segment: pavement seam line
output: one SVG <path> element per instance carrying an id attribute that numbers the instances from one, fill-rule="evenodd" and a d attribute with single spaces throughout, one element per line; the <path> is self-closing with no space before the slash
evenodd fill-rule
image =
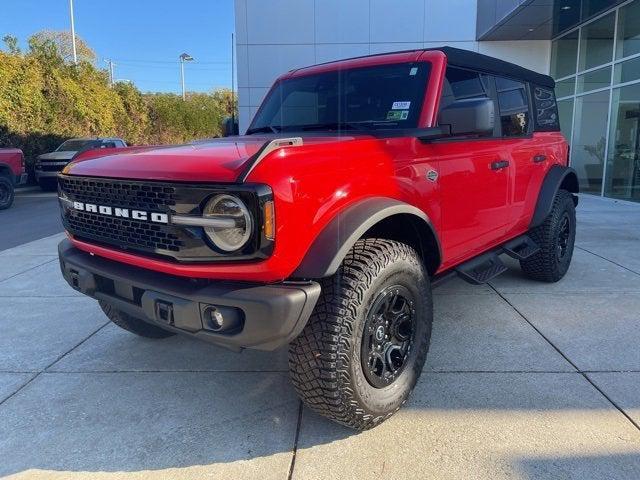
<path id="1" fill-rule="evenodd" d="M 598 254 L 578 245 L 574 246 L 581 250 L 611 263 L 628 271 L 637 275 L 640 275 L 640 272 L 638 272 L 625 266 L 618 263 L 610 259 Z"/>
<path id="2" fill-rule="evenodd" d="M 585 372 L 581 371 L 573 361 L 572 361 L 546 336 L 521 312 L 505 297 L 496 289 L 490 284 L 491 288 L 521 317 L 551 346 L 585 379 L 594 388 L 612 405 L 638 430 L 640 431 L 640 425 L 615 402 L 587 376 Z"/>
<path id="3" fill-rule="evenodd" d="M 301 427 L 303 412 L 303 405 L 302 401 L 299 401 L 298 415 L 297 420 L 296 432 L 295 435 L 291 461 L 287 478 L 287 480 L 292 480 L 295 466 L 299 437 Z"/>
<path id="4" fill-rule="evenodd" d="M 59 356 L 42 370 L 36 373 L 31 379 L 10 395 L 0 402 L 0 406 L 7 402 L 8 400 L 16 395 L 30 384 L 36 379 L 43 373 L 46 373 L 47 369 L 49 368 L 59 361 L 72 351 L 84 343 L 93 336 L 108 325 L 111 322 L 107 321 L 106 323 L 101 326 L 81 341 L 75 345 Z"/>
<path id="5" fill-rule="evenodd" d="M 25 270 L 17 273 L 9 277 L 2 280 L 0 280 L 0 284 L 11 279 L 15 278 L 15 277 L 23 274 L 40 267 L 48 264 L 57 260 L 58 260 L 56 257 L 45 262 L 32 267 Z M 9 257 L 11 256 L 7 256 L 7 258 Z"/>

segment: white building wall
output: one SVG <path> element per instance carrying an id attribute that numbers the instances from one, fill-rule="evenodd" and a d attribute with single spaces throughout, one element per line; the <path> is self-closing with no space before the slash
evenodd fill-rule
<path id="1" fill-rule="evenodd" d="M 281 74 L 291 69 L 339 59 L 398 50 L 437 47 L 445 45 L 472 50 L 513 62 L 546 74 L 550 61 L 550 41 L 479 42 L 475 41 L 477 0 L 235 0 L 238 94 L 240 131 L 244 132 L 273 81 Z"/>

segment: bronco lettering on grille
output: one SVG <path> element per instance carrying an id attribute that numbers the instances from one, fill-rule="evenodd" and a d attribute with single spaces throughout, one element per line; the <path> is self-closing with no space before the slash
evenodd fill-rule
<path id="1" fill-rule="evenodd" d="M 141 211 L 143 210 L 132 210 L 125 208 L 112 207 L 75 201 L 71 203 L 74 210 L 84 211 L 108 216 L 112 216 L 124 218 L 131 218 L 135 220 L 148 221 L 155 223 L 168 224 L 168 215 L 164 213 Z"/>

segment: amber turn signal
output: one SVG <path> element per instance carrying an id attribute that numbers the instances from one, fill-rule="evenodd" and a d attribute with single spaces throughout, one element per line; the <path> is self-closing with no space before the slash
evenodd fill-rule
<path id="1" fill-rule="evenodd" d="M 274 203 L 272 200 L 264 203 L 263 211 L 264 215 L 263 232 L 265 237 L 270 240 L 274 240 L 275 236 L 275 218 Z"/>

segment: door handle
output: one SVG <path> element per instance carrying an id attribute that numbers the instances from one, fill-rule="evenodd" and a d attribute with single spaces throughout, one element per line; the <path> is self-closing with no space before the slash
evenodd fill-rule
<path id="1" fill-rule="evenodd" d="M 547 157 L 543 154 L 538 154 L 540 155 L 535 155 L 533 158 L 533 162 L 536 163 L 540 163 L 546 161 Z"/>
<path id="2" fill-rule="evenodd" d="M 491 169 L 494 170 L 499 170 L 505 168 L 509 166 L 509 161 L 505 160 L 501 160 L 501 161 L 492 162 L 491 165 Z"/>

